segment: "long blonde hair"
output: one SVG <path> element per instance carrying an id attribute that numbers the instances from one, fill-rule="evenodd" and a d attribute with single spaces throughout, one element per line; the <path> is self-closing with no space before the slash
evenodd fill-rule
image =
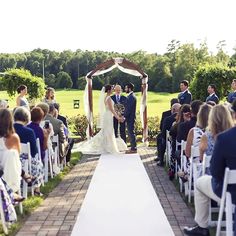
<path id="1" fill-rule="evenodd" d="M 234 125 L 234 123 L 231 115 L 229 111 L 226 106 L 225 106 L 221 104 L 214 106 L 211 110 L 208 121 L 209 125 L 209 129 L 212 134 L 214 138 L 220 133 L 224 131 L 233 127 Z"/>
<path id="2" fill-rule="evenodd" d="M 209 114 L 212 108 L 213 107 L 207 104 L 203 104 L 202 106 L 201 104 L 199 111 L 197 115 L 197 119 L 196 126 L 197 126 L 202 129 L 206 129 L 207 125 L 208 127 Z"/>

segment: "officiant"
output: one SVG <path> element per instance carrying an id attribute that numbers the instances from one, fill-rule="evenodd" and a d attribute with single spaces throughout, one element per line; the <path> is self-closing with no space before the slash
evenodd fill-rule
<path id="1" fill-rule="evenodd" d="M 122 116 L 124 113 L 125 106 L 127 99 L 127 98 L 120 93 L 122 93 L 122 89 L 120 85 L 116 85 L 114 88 L 114 90 L 115 94 L 111 96 L 111 97 L 115 104 L 115 109 L 116 111 L 116 106 L 121 114 Z M 118 135 L 118 126 L 119 128 L 119 132 L 120 136 L 124 141 L 126 144 L 126 127 L 125 123 L 127 122 L 119 123 L 118 121 L 114 116 L 113 120 L 115 136 L 117 139 Z"/>

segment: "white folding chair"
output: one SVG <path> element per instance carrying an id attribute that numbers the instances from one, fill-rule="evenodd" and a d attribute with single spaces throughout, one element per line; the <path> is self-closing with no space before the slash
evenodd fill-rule
<path id="1" fill-rule="evenodd" d="M 233 226 L 234 222 L 233 219 L 233 215 L 235 211 L 235 206 L 232 202 L 232 198 L 230 193 L 228 192 L 226 192 L 226 209 L 225 207 L 226 215 L 226 236 L 233 236 L 234 232 L 233 231 Z"/>
<path id="2" fill-rule="evenodd" d="M 166 130 L 166 156 L 165 154 L 166 158 L 166 165 L 167 167 L 170 166 L 171 151 L 171 148 L 170 135 L 168 130 Z"/>
<path id="3" fill-rule="evenodd" d="M 52 143 L 53 143 L 55 147 L 54 148 L 54 164 L 56 167 L 57 168 L 61 169 L 60 168 L 60 164 L 59 151 L 59 137 L 60 136 L 56 135 L 52 137 Z M 57 173 L 57 171 L 54 171 L 54 173 Z"/>
<path id="4" fill-rule="evenodd" d="M 199 158 L 197 158 L 198 157 L 200 156 L 200 152 L 199 147 L 197 147 L 191 146 L 190 166 L 190 174 L 188 182 L 188 201 L 190 204 L 191 200 L 191 196 L 194 196 L 194 192 L 196 181 L 199 176 L 198 177 L 198 173 L 199 167 L 202 165 L 199 162 Z M 198 159 L 197 160 L 193 160 L 196 158 Z"/>
<path id="5" fill-rule="evenodd" d="M 220 205 L 220 209 L 218 219 L 217 227 L 216 236 L 220 236 L 221 233 L 222 219 L 225 207 L 226 195 L 227 187 L 232 184 L 236 185 L 236 170 L 230 170 L 227 166 L 225 169 L 224 180 L 221 199 Z"/>
<path id="6" fill-rule="evenodd" d="M 202 166 L 202 175 L 205 175 L 206 171 L 206 168 L 209 168 L 210 166 L 211 155 L 207 155 L 205 154 L 203 155 Z"/>
<path id="7" fill-rule="evenodd" d="M 186 148 L 186 141 L 182 140 L 181 142 L 181 146 L 180 161 L 180 170 L 178 171 L 185 172 L 186 168 L 186 157 L 184 153 Z M 181 179 L 179 177 L 180 192 L 183 192 L 183 183 Z M 184 165 L 185 163 L 185 167 Z"/>
<path id="8" fill-rule="evenodd" d="M 38 156 L 38 161 L 42 163 L 42 159 L 41 152 L 40 141 L 38 137 L 36 140 L 37 150 L 38 148 L 38 153 L 37 158 Z M 43 181 L 42 186 L 44 186 L 44 179 L 46 178 L 43 178 Z M 45 172 L 44 175 L 45 177 Z"/>
<path id="9" fill-rule="evenodd" d="M 31 157 L 32 159 L 31 155 L 30 144 L 28 141 L 28 143 L 24 144 L 26 143 L 21 143 L 21 150 L 20 154 L 26 154 L 28 158 L 25 162 L 24 160 L 23 166 L 23 170 L 24 170 L 26 174 L 30 174 L 31 176 Z M 24 182 L 23 180 L 23 198 L 24 196 L 26 200 L 27 199 L 28 193 L 28 185 L 25 180 Z M 33 194 L 33 188 L 31 188 L 32 192 L 32 196 Z"/>

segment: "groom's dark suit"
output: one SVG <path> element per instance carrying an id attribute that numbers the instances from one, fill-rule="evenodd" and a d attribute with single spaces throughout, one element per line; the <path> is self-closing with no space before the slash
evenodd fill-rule
<path id="1" fill-rule="evenodd" d="M 126 106 L 127 98 L 125 96 L 121 95 L 120 94 L 118 98 L 116 94 L 114 95 L 111 96 L 111 97 L 115 104 L 120 104 L 124 105 L 124 107 Z M 121 123 L 120 124 L 120 135 L 121 137 L 124 141 L 126 144 L 126 129 L 125 131 L 126 127 L 125 122 Z M 114 130 L 116 138 L 118 137 L 118 121 L 114 116 L 113 120 Z M 124 115 L 123 113 L 122 115 Z"/>
<path id="2" fill-rule="evenodd" d="M 131 92 L 127 97 L 127 102 L 126 104 L 124 116 L 126 120 L 128 131 L 128 133 L 131 145 L 131 150 L 136 150 L 136 138 L 134 130 L 134 125 L 136 117 L 136 105 L 137 101 L 135 96 L 133 92 Z"/>

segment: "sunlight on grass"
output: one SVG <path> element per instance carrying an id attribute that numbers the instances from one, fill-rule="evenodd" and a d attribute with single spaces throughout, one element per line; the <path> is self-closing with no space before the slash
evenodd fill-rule
<path id="1" fill-rule="evenodd" d="M 78 90 L 57 90 L 56 93 L 56 100 L 59 104 L 60 102 L 61 110 L 61 114 L 65 115 L 69 117 L 74 116 L 78 114 L 84 114 L 84 110 L 83 99 L 84 91 Z M 158 115 L 160 117 L 163 111 L 168 110 L 170 106 L 170 100 L 177 97 L 177 93 L 172 94 L 168 93 L 162 93 L 148 92 L 148 100 L 147 104 L 148 106 L 147 110 L 148 112 L 148 116 L 156 116 Z M 94 116 L 98 114 L 98 100 L 100 93 L 101 92 L 96 90 L 93 93 Z M 11 108 L 15 107 L 15 97 L 13 98 L 9 98 L 6 92 L 7 91 L 1 91 L 0 99 L 9 99 L 9 103 L 10 107 Z M 73 106 L 73 100 L 76 99 L 80 100 L 80 108 L 78 109 L 74 109 Z M 139 91 L 139 93 L 135 93 L 137 97 L 137 112 L 139 111 L 141 94 Z"/>

